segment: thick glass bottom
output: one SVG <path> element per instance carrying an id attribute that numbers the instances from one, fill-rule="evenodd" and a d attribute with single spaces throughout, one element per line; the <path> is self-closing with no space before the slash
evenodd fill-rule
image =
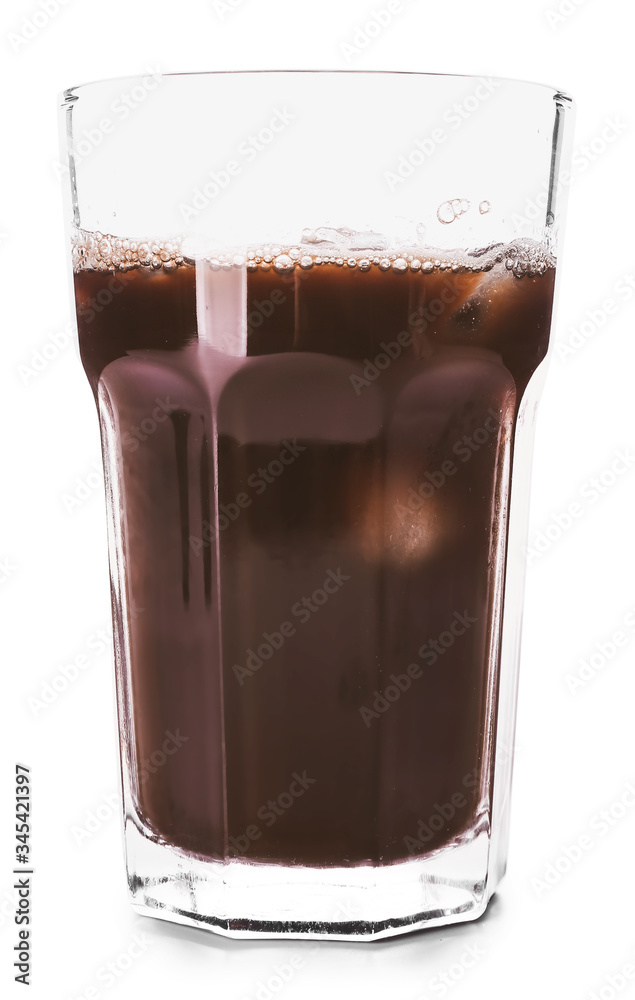
<path id="1" fill-rule="evenodd" d="M 425 928 L 472 920 L 482 915 L 495 888 L 487 874 L 491 842 L 486 828 L 473 832 L 447 847 L 424 857 L 384 866 L 362 866 L 343 868 L 324 868 L 257 863 L 232 860 L 223 863 L 189 855 L 153 838 L 128 816 L 126 832 L 129 889 L 136 912 L 204 929 L 232 938 L 271 938 L 276 937 L 365 941 L 377 940 Z"/>

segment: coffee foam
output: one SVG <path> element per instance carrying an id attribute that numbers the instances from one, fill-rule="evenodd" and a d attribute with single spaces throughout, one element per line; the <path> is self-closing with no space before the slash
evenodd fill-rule
<path id="1" fill-rule="evenodd" d="M 135 240 L 76 229 L 72 237 L 73 270 L 124 271 L 134 268 L 171 271 L 180 266 L 190 266 L 203 258 L 212 270 L 228 270 L 244 268 L 248 271 L 272 270 L 287 276 L 296 269 L 306 270 L 325 265 L 367 271 L 373 269 L 385 272 L 426 274 L 434 271 L 483 272 L 491 270 L 498 265 L 517 277 L 541 275 L 555 266 L 555 257 L 543 244 L 528 238 L 520 238 L 507 244 L 497 244 L 482 249 L 442 251 L 426 246 L 401 247 L 397 249 L 350 250 L 334 243 L 317 244 L 303 243 L 288 247 L 273 244 L 242 251 L 231 250 L 221 254 L 194 256 L 185 252 L 186 238 L 178 237 L 165 240 Z"/>

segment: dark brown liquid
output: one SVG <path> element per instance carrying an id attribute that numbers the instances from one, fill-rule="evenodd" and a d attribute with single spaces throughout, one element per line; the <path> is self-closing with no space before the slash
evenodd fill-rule
<path id="1" fill-rule="evenodd" d="M 211 858 L 233 857 L 311 865 L 386 863 L 438 849 L 486 822 L 490 791 L 491 681 L 495 676 L 496 590 L 502 570 L 513 424 L 525 385 L 547 350 L 554 271 L 518 278 L 500 262 L 490 271 L 397 271 L 323 264 L 285 274 L 270 270 L 213 272 L 205 265 L 208 311 L 198 329 L 194 266 L 184 264 L 172 270 L 80 271 L 75 275 L 82 356 L 92 387 L 103 397 L 104 426 L 117 430 L 116 477 L 120 496 L 125 628 L 129 630 L 129 669 L 139 814 L 148 827 L 169 843 Z"/>

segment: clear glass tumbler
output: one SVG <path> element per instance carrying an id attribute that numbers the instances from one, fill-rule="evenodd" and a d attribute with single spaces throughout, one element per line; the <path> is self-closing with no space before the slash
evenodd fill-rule
<path id="1" fill-rule="evenodd" d="M 549 342 L 572 101 L 548 86 L 497 79 L 396 73 L 294 71 L 187 74 L 104 81 L 68 90 L 62 96 L 63 159 L 81 356 L 99 411 L 107 496 L 128 885 L 138 911 L 232 935 L 371 939 L 480 916 L 505 870 L 533 423 Z"/>

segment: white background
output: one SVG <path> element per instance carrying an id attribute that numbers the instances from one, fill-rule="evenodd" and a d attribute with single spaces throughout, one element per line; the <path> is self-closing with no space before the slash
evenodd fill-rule
<path id="1" fill-rule="evenodd" d="M 624 621 L 635 604 L 632 464 L 595 503 L 584 499 L 583 485 L 610 468 L 617 452 L 634 446 L 632 300 L 621 299 L 615 285 L 635 270 L 633 244 L 633 99 L 631 7 L 627 0 L 562 0 L 558 18 L 556 0 L 411 0 L 368 47 L 347 59 L 342 47 L 383 2 L 243 0 L 223 16 L 211 0 L 111 0 L 106 4 L 68 0 L 34 37 L 16 49 L 10 38 L 38 8 L 38 0 L 13 0 L 2 7 L 3 140 L 0 265 L 5 346 L 1 377 L 3 460 L 0 593 L 4 660 L 0 866 L 0 973 L 12 997 L 25 991 L 13 983 L 12 778 L 16 759 L 32 766 L 34 801 L 33 984 L 29 995 L 50 1000 L 84 997 L 91 986 L 108 999 L 138 997 L 267 998 L 262 985 L 294 958 L 293 978 L 269 995 L 286 999 L 314 997 L 546 997 L 635 996 L 635 981 L 619 978 L 624 964 L 635 966 L 633 841 L 635 810 L 618 805 L 629 781 L 635 783 L 633 654 L 635 630 Z M 89 639 L 110 623 L 104 505 L 100 488 L 70 514 L 61 500 L 99 465 L 97 420 L 91 395 L 72 342 L 37 375 L 25 381 L 23 368 L 71 319 L 59 184 L 52 165 L 57 158 L 56 93 L 92 79 L 145 72 L 149 66 L 164 71 L 249 68 L 378 68 L 502 75 L 537 80 L 568 90 L 577 100 L 577 167 L 571 188 L 557 323 L 558 342 L 565 343 L 583 323 L 589 339 L 565 358 L 553 356 L 538 421 L 530 538 L 533 542 L 576 499 L 584 512 L 529 567 L 518 725 L 512 834 L 508 876 L 485 917 L 477 922 L 372 944 L 233 941 L 133 915 L 127 901 L 117 807 L 80 845 L 75 833 L 118 787 L 111 654 L 89 652 Z M 81 652 L 91 657 L 80 677 L 45 710 L 35 713 L 27 701 Z M 584 833 L 594 845 L 547 889 L 537 882 Z M 120 960 L 139 933 L 148 947 L 110 987 L 97 979 L 107 962 Z M 566 681 L 604 643 L 606 664 L 574 694 Z M 591 159 L 585 149 L 612 120 L 616 137 Z M 458 980 L 467 947 L 480 948 L 478 962 Z M 602 304 L 608 297 L 620 302 L 615 315 L 604 317 Z M 611 635 L 622 630 L 625 644 L 611 656 Z M 606 834 L 596 819 L 604 808 L 611 818 Z M 434 978 L 452 969 L 449 988 Z"/>

